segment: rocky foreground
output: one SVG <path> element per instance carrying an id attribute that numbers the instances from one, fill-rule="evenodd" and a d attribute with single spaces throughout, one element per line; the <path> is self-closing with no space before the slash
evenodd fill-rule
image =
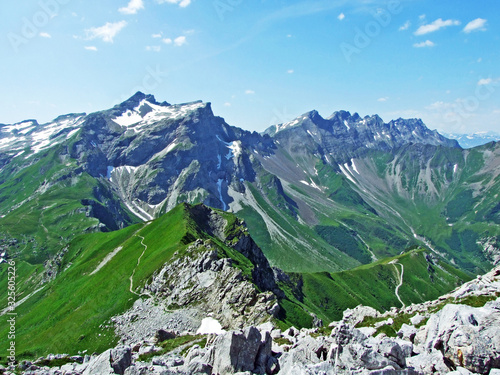
<path id="1" fill-rule="evenodd" d="M 157 330 L 153 338 L 108 350 L 100 355 L 84 356 L 52 355 L 33 362 L 24 362 L 16 369 L 1 369 L 4 374 L 12 374 L 19 370 L 31 375 L 60 375 L 123 374 L 127 375 L 166 374 L 311 374 L 469 374 L 470 373 L 500 375 L 500 266 L 489 273 L 465 284 L 451 293 L 437 300 L 390 311 L 382 314 L 371 308 L 361 306 L 345 312 L 342 321 L 331 323 L 328 328 L 300 329 L 290 328 L 283 332 L 269 322 L 256 327 L 252 326 L 239 330 L 207 335 Z M 49 367 L 58 361 L 65 364 L 55 367 Z M 392 332 L 398 332 L 394 337 L 390 337 Z"/>

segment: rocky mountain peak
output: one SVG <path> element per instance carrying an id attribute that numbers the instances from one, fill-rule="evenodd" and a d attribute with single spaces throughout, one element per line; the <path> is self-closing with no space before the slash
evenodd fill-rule
<path id="1" fill-rule="evenodd" d="M 144 100 L 157 105 L 161 105 L 158 103 L 153 95 L 147 95 L 139 91 L 136 93 L 128 99 L 121 103 L 116 106 L 114 106 L 124 111 L 128 110 L 132 110 L 138 106 Z M 168 105 L 170 105 L 166 102 L 162 103 Z"/>

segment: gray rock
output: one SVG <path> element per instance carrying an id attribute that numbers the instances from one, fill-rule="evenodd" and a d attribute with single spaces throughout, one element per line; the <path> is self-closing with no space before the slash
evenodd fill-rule
<path id="1" fill-rule="evenodd" d="M 411 318 L 410 321 L 413 326 L 416 326 L 423 322 L 426 318 L 423 316 L 419 314 L 417 314 Z"/>
<path id="2" fill-rule="evenodd" d="M 176 336 L 175 332 L 163 330 L 162 328 L 155 333 L 155 339 L 157 343 L 160 343 L 167 340 L 174 339 Z"/>
<path id="3" fill-rule="evenodd" d="M 457 367 L 455 371 L 449 372 L 448 375 L 472 375 L 473 373 L 466 369 L 461 367 Z M 491 375 L 491 372 L 490 373 Z"/>
<path id="4" fill-rule="evenodd" d="M 403 324 L 400 329 L 397 333 L 397 335 L 399 338 L 407 340 L 412 342 L 413 344 L 416 335 L 418 331 L 415 327 L 410 326 L 406 324 Z"/>
<path id="5" fill-rule="evenodd" d="M 429 374 L 433 373 L 444 374 L 450 371 L 446 365 L 444 361 L 443 355 L 435 350 L 430 352 L 426 352 L 406 359 L 407 366 L 413 368 L 417 373 L 424 374 Z"/>
<path id="6" fill-rule="evenodd" d="M 90 361 L 86 369 L 82 375 L 93 375 L 100 374 L 104 375 L 109 374 L 115 374 L 114 370 L 111 366 L 111 348 Z"/>
<path id="7" fill-rule="evenodd" d="M 115 373 L 123 375 L 126 369 L 131 365 L 132 361 L 132 355 L 131 348 L 127 346 L 123 347 L 119 347 L 112 349 L 110 354 L 111 366 L 114 370 Z"/>
<path id="8" fill-rule="evenodd" d="M 493 368 L 500 368 L 500 311 L 491 307 L 496 305 L 490 305 L 480 308 L 475 308 L 467 306 L 450 304 L 431 317 L 421 335 L 417 335 L 424 350 L 428 351 L 435 350 L 441 351 L 446 359 L 456 366 L 461 366 L 472 372 L 486 374 Z"/>
<path id="9" fill-rule="evenodd" d="M 352 309 L 348 309 L 343 312 L 343 321 L 353 326 L 355 326 L 359 323 L 363 321 L 365 317 L 377 317 L 380 315 L 378 311 L 371 307 L 360 305 Z"/>
<path id="10" fill-rule="evenodd" d="M 214 351 L 213 372 L 222 375 L 243 371 L 253 371 L 256 366 L 257 355 L 261 346 L 261 335 L 258 329 L 254 327 L 250 327 L 241 332 L 232 331 L 218 337 L 214 344 Z"/>
<path id="11" fill-rule="evenodd" d="M 400 368 L 404 368 L 406 365 L 406 356 L 407 352 L 405 353 L 397 341 L 393 339 L 385 337 L 381 339 L 377 346 L 377 351 L 385 357 L 391 361 L 396 363 Z M 411 355 L 411 348 L 410 353 Z"/>

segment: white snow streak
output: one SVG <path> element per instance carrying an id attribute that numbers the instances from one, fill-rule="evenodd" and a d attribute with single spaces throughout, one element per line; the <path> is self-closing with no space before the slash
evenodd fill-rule
<path id="1" fill-rule="evenodd" d="M 356 166 L 354 162 L 354 159 L 351 159 L 351 162 L 353 170 L 358 174 L 360 174 L 359 171 L 358 171 Z"/>
<path id="2" fill-rule="evenodd" d="M 345 176 L 347 178 L 353 183 L 356 184 L 356 182 L 349 172 L 349 171 L 348 167 L 344 168 L 344 166 L 340 165 L 339 166 L 339 167 L 342 172 Z"/>

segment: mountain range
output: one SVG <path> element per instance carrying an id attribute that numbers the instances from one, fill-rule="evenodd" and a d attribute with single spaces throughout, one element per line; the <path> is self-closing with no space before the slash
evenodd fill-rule
<path id="1" fill-rule="evenodd" d="M 462 148 L 468 149 L 486 144 L 490 142 L 496 142 L 500 140 L 500 134 L 493 132 L 475 132 L 477 133 L 465 134 L 443 134 L 448 138 L 457 140 Z"/>
<path id="2" fill-rule="evenodd" d="M 274 125 L 261 134 L 229 125 L 213 113 L 210 103 L 196 102 L 172 105 L 139 92 L 123 103 L 103 112 L 64 115 L 45 125 L 33 120 L 0 126 L 0 245 L 1 261 L 16 260 L 18 275 L 18 310 L 22 327 L 18 336 L 31 339 L 22 344 L 25 356 L 70 348 L 104 350 L 118 340 L 116 332 L 101 336 L 102 326 L 111 327 L 110 319 L 133 309 L 135 301 L 143 299 L 168 300 L 167 310 L 195 308 L 192 319 L 199 323 L 208 305 L 226 326 L 272 320 L 283 326 L 309 326 L 338 318 L 344 310 L 360 303 L 381 309 L 437 298 L 475 275 L 484 273 L 500 261 L 500 145 L 495 142 L 465 150 L 457 142 L 428 129 L 420 119 L 398 119 L 386 123 L 377 115 L 364 117 L 341 110 L 325 118 L 314 110 L 286 123 Z M 219 290 L 241 290 L 254 302 L 237 306 L 248 312 L 241 321 L 230 307 L 238 302 L 235 295 L 217 309 L 205 294 L 173 271 L 172 262 L 192 276 L 198 274 L 200 285 L 218 285 Z M 0 284 L 7 287 L 7 267 L 2 266 Z M 46 339 L 54 328 L 62 334 Z M 177 274 L 171 281 L 159 275 Z M 91 305 L 95 294 L 102 303 Z M 7 296 L 1 296 L 2 307 L 7 305 Z M 167 291 L 176 291 L 177 303 Z M 398 265 L 407 270 L 404 277 Z"/>

